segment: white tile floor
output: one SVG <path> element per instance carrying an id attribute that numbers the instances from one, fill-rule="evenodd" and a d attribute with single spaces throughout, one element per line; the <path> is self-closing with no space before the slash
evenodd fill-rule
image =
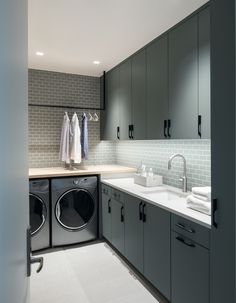
<path id="1" fill-rule="evenodd" d="M 35 274 L 35 267 L 32 268 L 31 289 L 31 303 L 123 303 L 159 303 L 138 280 L 134 276 L 130 274 L 129 270 L 105 243 L 99 243 L 97 244 L 45 254 L 44 255 L 44 267 L 41 273 Z"/>

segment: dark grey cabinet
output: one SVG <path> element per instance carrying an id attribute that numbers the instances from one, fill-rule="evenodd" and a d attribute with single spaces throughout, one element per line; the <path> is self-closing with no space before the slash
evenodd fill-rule
<path id="1" fill-rule="evenodd" d="M 198 138 L 197 126 L 198 124 L 198 48 L 198 17 L 195 15 L 172 30 L 169 34 L 169 115 L 171 122 L 171 131 L 170 129 L 171 138 L 176 139 L 191 139 Z"/>
<path id="2" fill-rule="evenodd" d="M 210 289 L 209 280 L 209 250 L 196 243 L 182 235 L 172 231 L 171 248 L 171 262 L 172 268 L 171 272 L 172 282 L 172 296 L 171 303 L 200 303 L 209 303 L 209 287 Z"/>
<path id="3" fill-rule="evenodd" d="M 170 213 L 156 206 L 147 203 L 143 205 L 144 227 L 144 275 L 165 297 L 170 300 L 170 257 Z"/>
<path id="4" fill-rule="evenodd" d="M 132 122 L 131 139 L 146 139 L 146 49 L 132 56 L 132 114 Z"/>
<path id="5" fill-rule="evenodd" d="M 130 139 L 130 133 L 129 129 L 131 124 L 132 124 L 132 110 L 131 89 L 131 60 L 126 61 L 120 65 L 120 87 L 119 104 L 120 126 L 120 138 L 121 140 L 125 140 Z"/>
<path id="6" fill-rule="evenodd" d="M 102 233 L 105 238 L 109 241 L 111 242 L 112 238 L 111 221 L 111 201 L 110 190 L 107 186 L 103 185 L 102 188 Z"/>
<path id="7" fill-rule="evenodd" d="M 125 256 L 130 263 L 135 267 L 143 274 L 143 230 L 142 211 L 142 207 L 143 203 L 138 199 L 130 195 L 124 195 L 125 209 Z"/>
<path id="8" fill-rule="evenodd" d="M 157 40 L 147 47 L 146 51 L 147 61 L 147 97 L 146 102 L 147 114 L 147 139 L 161 139 L 168 138 L 167 127 L 167 120 L 169 119 L 168 104 L 168 35 L 166 35 L 161 38 Z"/>
<path id="9" fill-rule="evenodd" d="M 199 120 L 200 118 L 199 125 L 199 137 L 204 138 L 210 138 L 210 10 L 211 9 L 207 8 L 202 11 L 198 14 L 199 22 Z"/>
<path id="10" fill-rule="evenodd" d="M 118 139 L 119 135 L 120 119 L 120 108 L 119 104 L 120 94 L 120 72 L 119 68 L 115 68 L 106 74 L 106 84 L 105 88 L 106 92 L 106 110 L 101 113 L 101 139 L 104 140 L 114 140 Z"/>
<path id="11" fill-rule="evenodd" d="M 112 198 L 111 204 L 112 206 L 112 225 L 111 223 L 112 229 L 112 238 L 111 242 L 116 249 L 121 253 L 124 254 L 124 204 Z"/>

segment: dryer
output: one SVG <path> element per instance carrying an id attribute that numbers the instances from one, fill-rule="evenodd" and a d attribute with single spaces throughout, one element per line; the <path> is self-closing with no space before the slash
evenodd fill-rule
<path id="1" fill-rule="evenodd" d="M 31 247 L 33 251 L 44 249 L 50 247 L 50 209 L 49 202 L 50 198 L 49 189 L 49 180 L 45 179 L 39 180 L 33 180 L 29 182 L 29 208 L 30 212 L 29 217 L 30 215 L 31 237 Z"/>
<path id="2" fill-rule="evenodd" d="M 52 206 L 52 246 L 60 246 L 84 242 L 93 240 L 97 238 L 98 228 L 98 196 L 97 187 L 98 180 L 96 176 L 90 176 L 88 177 L 80 177 L 52 179 L 51 184 Z"/>

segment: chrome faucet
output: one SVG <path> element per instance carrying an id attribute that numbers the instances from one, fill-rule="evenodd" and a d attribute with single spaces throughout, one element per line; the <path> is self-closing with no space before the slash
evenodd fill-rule
<path id="1" fill-rule="evenodd" d="M 186 160 L 184 156 L 180 154 L 173 154 L 175 155 L 171 156 L 168 162 L 168 170 L 172 169 L 171 168 L 171 165 L 172 161 L 174 158 L 179 157 L 183 160 L 183 169 L 184 167 L 183 177 L 180 178 L 180 179 L 182 182 L 183 188 L 183 192 L 187 192 L 187 183 L 186 166 Z"/>

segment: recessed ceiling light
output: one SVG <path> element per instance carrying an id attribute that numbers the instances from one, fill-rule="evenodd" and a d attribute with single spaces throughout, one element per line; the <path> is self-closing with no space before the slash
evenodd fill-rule
<path id="1" fill-rule="evenodd" d="M 97 60 L 96 60 L 92 62 L 94 63 L 92 64 L 99 65 L 101 62 Z"/>
<path id="2" fill-rule="evenodd" d="M 43 52 L 37 51 L 36 54 L 38 56 L 44 56 L 44 53 Z"/>

